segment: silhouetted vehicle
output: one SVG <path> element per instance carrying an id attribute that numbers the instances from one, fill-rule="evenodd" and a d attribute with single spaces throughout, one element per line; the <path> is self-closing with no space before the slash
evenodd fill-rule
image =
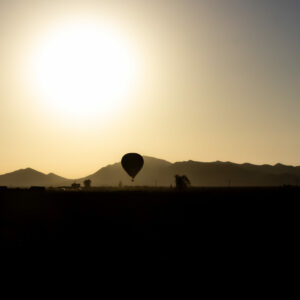
<path id="1" fill-rule="evenodd" d="M 84 187 L 87 189 L 91 187 L 91 181 L 92 180 L 88 179 L 84 181 Z"/>
<path id="2" fill-rule="evenodd" d="M 132 179 L 133 182 L 134 180 L 135 177 L 142 168 L 144 164 L 144 160 L 142 156 L 136 153 L 126 153 L 122 158 L 121 163 L 123 168 Z"/>
<path id="3" fill-rule="evenodd" d="M 183 176 L 178 175 L 175 175 L 175 180 L 176 188 L 180 190 L 182 190 L 187 189 L 190 185 L 191 184 L 189 180 L 186 175 L 181 175 Z"/>
<path id="4" fill-rule="evenodd" d="M 80 183 L 72 183 L 71 187 L 74 189 L 79 189 L 80 187 Z"/>

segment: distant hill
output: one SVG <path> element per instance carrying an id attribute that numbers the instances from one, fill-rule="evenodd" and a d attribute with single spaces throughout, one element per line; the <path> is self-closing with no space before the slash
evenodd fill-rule
<path id="1" fill-rule="evenodd" d="M 205 163 L 205 162 L 188 161 L 172 163 L 164 160 L 158 159 L 152 157 L 144 156 L 144 167 L 135 179 L 135 185 L 160 186 L 169 186 L 174 183 L 174 175 L 177 174 L 181 175 L 185 174 L 190 180 L 193 186 L 274 186 L 288 184 L 293 185 L 300 184 L 300 167 L 287 166 L 280 164 L 274 166 L 268 165 L 238 164 L 227 162 L 222 162 L 218 161 Z M 92 185 L 96 186 L 101 185 L 117 186 L 120 181 L 124 185 L 131 185 L 130 177 L 123 171 L 120 163 L 115 164 L 106 166 L 95 173 L 80 180 L 88 179 L 92 180 Z"/>
<path id="2" fill-rule="evenodd" d="M 0 185 L 4 186 L 13 187 L 20 187 L 41 186 L 57 186 L 66 184 L 69 184 L 69 180 L 52 173 L 46 174 L 42 173 L 30 168 L 25 168 L 27 169 L 22 169 L 9 173 L 0 176 Z"/>
<path id="3" fill-rule="evenodd" d="M 237 164 L 230 162 L 223 162 L 219 161 L 213 162 L 204 162 L 188 161 L 172 163 L 165 160 L 144 156 L 144 167 L 137 176 L 135 180 L 134 185 L 145 186 L 169 186 L 174 183 L 174 175 L 177 174 L 181 175 L 185 174 L 190 180 L 193 186 L 268 186 L 291 185 L 300 185 L 300 167 L 288 166 L 280 164 L 272 165 Z M 0 175 L 0 185 L 24 187 L 35 185 L 50 186 L 55 186 L 70 185 L 74 180 L 61 177 L 51 173 L 47 175 L 29 168 L 16 171 L 11 173 Z M 82 183 L 86 179 L 92 180 L 92 186 L 118 186 L 120 182 L 124 185 L 133 185 L 131 181 L 129 177 L 122 168 L 120 162 L 102 168 L 93 174 L 83 178 L 77 179 L 76 182 Z"/>
<path id="4" fill-rule="evenodd" d="M 172 165 L 170 162 L 160 159 L 150 157 L 146 156 L 143 156 L 144 160 L 144 164 L 143 168 L 140 172 L 136 177 L 135 181 L 135 185 L 142 185 L 155 186 L 155 184 L 160 185 L 170 185 L 173 180 L 173 175 L 171 169 Z M 121 181 L 123 185 L 132 185 L 131 179 L 123 169 L 120 162 L 102 168 L 95 173 L 79 180 L 79 182 L 83 182 L 85 179 L 89 179 L 92 181 L 92 185 L 96 186 L 101 185 L 117 186 Z"/>

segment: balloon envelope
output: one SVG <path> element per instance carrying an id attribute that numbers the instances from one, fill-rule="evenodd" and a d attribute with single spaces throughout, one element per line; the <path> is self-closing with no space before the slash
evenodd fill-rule
<path id="1" fill-rule="evenodd" d="M 127 172 L 130 177 L 132 177 L 132 181 L 133 181 L 135 177 L 142 168 L 144 163 L 143 157 L 140 155 L 136 153 L 126 153 L 122 158 L 121 162 L 123 169 Z"/>

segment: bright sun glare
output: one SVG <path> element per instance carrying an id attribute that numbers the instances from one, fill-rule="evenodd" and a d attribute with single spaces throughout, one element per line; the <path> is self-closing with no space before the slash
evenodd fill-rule
<path id="1" fill-rule="evenodd" d="M 72 23 L 58 28 L 47 34 L 38 48 L 34 56 L 33 73 L 33 79 L 36 90 L 38 90 L 40 95 L 59 112 L 70 115 L 74 117 L 89 116 L 96 114 L 106 115 L 121 106 L 130 92 L 137 79 L 137 69 L 136 58 L 128 44 L 121 36 L 110 30 L 99 25 L 89 23 L 77 24 Z"/>

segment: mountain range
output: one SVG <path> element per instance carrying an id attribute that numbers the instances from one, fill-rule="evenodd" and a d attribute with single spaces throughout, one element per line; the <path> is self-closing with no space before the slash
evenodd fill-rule
<path id="1" fill-rule="evenodd" d="M 44 186 L 48 187 L 67 186 L 75 182 L 82 184 L 84 180 L 89 179 L 92 181 L 92 186 L 117 186 L 121 183 L 123 185 L 154 186 L 167 186 L 174 185 L 174 175 L 185 175 L 190 179 L 192 186 L 268 186 L 291 185 L 300 185 L 300 166 L 295 167 L 281 164 L 271 165 L 256 165 L 248 163 L 240 164 L 229 162 L 223 162 L 219 161 L 213 162 L 207 162 L 187 161 L 171 163 L 165 160 L 144 156 L 144 167 L 137 176 L 133 184 L 129 177 L 122 168 L 121 163 L 119 162 L 102 168 L 93 174 L 80 179 L 68 179 L 52 173 L 48 174 L 42 173 L 30 168 L 22 169 L 6 174 L 0 175 L 0 186 L 17 187 Z"/>

